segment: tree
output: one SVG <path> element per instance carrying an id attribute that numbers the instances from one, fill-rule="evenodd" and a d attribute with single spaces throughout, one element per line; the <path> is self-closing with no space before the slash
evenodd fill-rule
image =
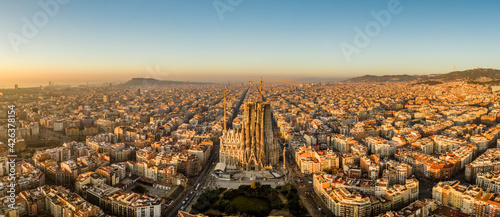
<path id="1" fill-rule="evenodd" d="M 240 185 L 238 188 L 239 191 L 246 193 L 250 190 L 250 186 L 246 185 Z"/>
<path id="2" fill-rule="evenodd" d="M 289 183 L 285 184 L 285 185 L 281 187 L 281 192 L 284 193 L 292 190 L 293 188 L 291 183 Z"/>
<path id="3" fill-rule="evenodd" d="M 222 199 L 225 200 L 230 200 L 234 198 L 234 197 L 238 195 L 238 192 L 235 190 L 231 191 L 228 191 L 224 193 Z"/>
<path id="4" fill-rule="evenodd" d="M 251 187 L 252 189 L 256 189 L 260 188 L 261 184 L 260 182 L 256 181 L 254 182 L 252 182 Z"/>
<path id="5" fill-rule="evenodd" d="M 202 201 L 198 200 L 193 206 L 193 208 L 200 212 L 204 212 L 210 208 L 210 203 L 207 201 Z"/>
<path id="6" fill-rule="evenodd" d="M 278 198 L 279 199 L 272 200 L 271 204 L 271 208 L 274 209 L 282 209 L 284 205 L 280 199 Z"/>
<path id="7" fill-rule="evenodd" d="M 254 207 L 254 209 L 250 210 L 249 209 L 246 213 L 251 215 L 254 216 L 268 216 L 270 212 L 270 210 L 268 210 L 262 207 Z"/>
<path id="8" fill-rule="evenodd" d="M 219 191 L 217 190 L 210 190 L 212 191 L 208 191 L 204 193 L 204 194 L 206 198 L 208 202 L 209 200 L 209 203 L 213 203 L 217 201 L 219 199 L 218 194 L 219 196 Z"/>
<path id="9" fill-rule="evenodd" d="M 233 204 L 229 203 L 225 208 L 225 213 L 229 215 L 232 215 L 237 214 L 237 210 L 235 206 Z"/>
<path id="10" fill-rule="evenodd" d="M 291 200 L 295 198 L 299 198 L 299 195 L 297 193 L 293 191 L 290 191 L 286 194 L 287 200 Z"/>

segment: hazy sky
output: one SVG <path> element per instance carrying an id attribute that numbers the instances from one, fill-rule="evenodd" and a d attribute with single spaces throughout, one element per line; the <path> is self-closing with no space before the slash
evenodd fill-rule
<path id="1" fill-rule="evenodd" d="M 499 36 L 500 2 L 493 0 L 480 1 L 460 0 L 451 1 L 395 0 L 340 1 L 334 0 L 222 0 L 108 1 L 96 0 L 72 1 L 62 4 L 55 0 L 0 0 L 0 86 L 45 84 L 49 81 L 62 84 L 109 81 L 124 82 L 133 77 L 150 77 L 167 80 L 215 81 L 222 80 L 245 80 L 263 75 L 269 78 L 322 77 L 350 77 L 367 74 L 420 74 L 445 73 L 453 70 L 454 65 L 459 71 L 476 67 L 500 68 L 499 54 L 500 48 Z M 390 14 L 390 21 L 386 22 L 386 16 L 374 17 L 372 11 L 377 14 Z M 369 41 L 357 40 L 363 34 Z M 352 53 L 346 56 L 346 44 Z"/>

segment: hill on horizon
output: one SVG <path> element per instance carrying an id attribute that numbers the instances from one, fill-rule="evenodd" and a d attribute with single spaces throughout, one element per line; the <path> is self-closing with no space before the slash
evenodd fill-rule
<path id="1" fill-rule="evenodd" d="M 446 82 L 447 81 L 477 81 L 483 80 L 487 81 L 492 80 L 500 80 L 500 70 L 496 69 L 484 68 L 477 68 L 461 71 L 454 71 L 447 73 L 443 74 L 423 75 L 385 75 L 381 76 L 371 75 L 366 75 L 345 80 L 345 82 L 378 82 L 399 81 L 403 81 L 407 82 L 416 81 L 424 82 L 429 80 Z"/>

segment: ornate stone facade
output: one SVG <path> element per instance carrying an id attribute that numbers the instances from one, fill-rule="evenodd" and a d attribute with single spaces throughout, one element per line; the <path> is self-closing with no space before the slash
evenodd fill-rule
<path id="1" fill-rule="evenodd" d="M 241 144 L 241 132 L 237 132 L 236 130 L 228 130 L 230 131 L 223 132 L 223 134 L 220 138 L 220 144 L 221 142 L 219 157 L 219 162 L 225 163 L 227 167 L 239 167 L 240 165 L 240 160 L 241 152 L 240 148 Z"/>
<path id="2" fill-rule="evenodd" d="M 219 160 L 229 166 L 235 166 L 245 170 L 259 170 L 270 169 L 279 163 L 279 145 L 273 140 L 271 109 L 269 103 L 261 102 L 249 102 L 244 105 L 245 113 L 244 111 L 242 129 L 238 131 L 231 130 L 222 134 L 221 139 L 221 143 Z"/>

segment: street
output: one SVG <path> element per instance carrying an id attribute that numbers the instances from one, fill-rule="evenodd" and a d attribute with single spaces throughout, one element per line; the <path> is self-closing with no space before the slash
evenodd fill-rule
<path id="1" fill-rule="evenodd" d="M 218 160 L 219 146 L 218 144 L 214 144 L 214 148 L 213 153 L 206 165 L 202 170 L 199 176 L 197 177 L 195 182 L 191 185 L 187 186 L 183 192 L 167 209 L 163 217 L 175 217 L 178 215 L 178 211 L 181 207 L 185 209 L 194 199 L 202 190 L 206 184 L 207 178 L 211 174 L 209 174 L 215 166 L 215 162 Z M 197 189 L 197 194 L 194 188 L 199 182 L 201 186 Z M 186 197 L 188 199 L 185 203 Z"/>
<path id="2" fill-rule="evenodd" d="M 300 196 L 302 203 L 308 211 L 311 216 L 316 217 L 329 216 L 333 216 L 333 214 L 327 207 L 318 195 L 314 191 L 313 187 L 312 181 L 312 176 L 310 175 L 304 176 L 306 175 L 302 174 L 291 155 L 290 152 L 287 152 L 286 157 L 286 166 L 288 171 L 287 176 L 287 180 L 293 184 L 297 190 Z M 300 181 L 302 178 L 302 182 Z"/>

